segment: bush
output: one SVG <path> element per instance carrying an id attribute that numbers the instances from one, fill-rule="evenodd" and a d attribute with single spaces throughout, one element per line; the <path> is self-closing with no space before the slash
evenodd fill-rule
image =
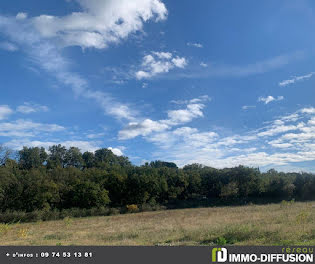
<path id="1" fill-rule="evenodd" d="M 223 237 L 218 237 L 215 242 L 216 244 L 222 246 L 227 244 L 227 240 Z"/>
<path id="2" fill-rule="evenodd" d="M 116 215 L 120 214 L 120 210 L 116 208 L 110 208 L 109 211 L 109 215 Z"/>
<path id="3" fill-rule="evenodd" d="M 142 204 L 140 208 L 141 211 L 144 212 L 153 211 L 153 207 L 149 204 Z"/>
<path id="4" fill-rule="evenodd" d="M 120 213 L 120 210 L 116 208 L 109 208 L 105 207 L 95 208 L 97 207 L 89 209 L 74 208 L 59 210 L 56 209 L 52 210 L 43 210 L 41 211 L 37 210 L 32 212 L 16 211 L 11 211 L 9 210 L 5 212 L 0 213 L 0 223 L 7 223 L 28 222 L 47 221 L 52 220 L 56 220 L 68 218 L 86 217 L 93 216 L 101 216 L 116 215 Z"/>
<path id="5" fill-rule="evenodd" d="M 128 213 L 134 213 L 139 212 L 139 209 L 137 205 L 135 204 L 130 204 L 132 205 L 128 205 L 126 206 Z"/>
<path id="6" fill-rule="evenodd" d="M 22 211 L 14 211 L 8 210 L 4 212 L 0 215 L 0 222 L 3 223 L 11 223 L 24 222 L 26 217 L 26 213 Z"/>

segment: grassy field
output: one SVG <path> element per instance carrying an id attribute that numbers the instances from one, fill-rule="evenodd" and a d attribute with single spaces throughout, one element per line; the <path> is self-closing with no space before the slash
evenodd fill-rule
<path id="1" fill-rule="evenodd" d="M 0 224 L 0 245 L 160 245 L 164 246 L 171 245 L 212 245 L 216 244 L 253 245 L 315 245 L 315 202 L 303 203 L 291 203 L 263 205 L 250 205 L 246 206 L 186 209 L 150 212 L 101 217 L 80 218 L 74 219 L 66 218 L 63 220 L 55 221 L 8 225 Z"/>

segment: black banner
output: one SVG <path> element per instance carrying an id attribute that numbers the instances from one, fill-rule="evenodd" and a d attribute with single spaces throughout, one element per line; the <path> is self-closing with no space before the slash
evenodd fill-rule
<path id="1" fill-rule="evenodd" d="M 0 263 L 83 263 L 136 264 L 160 263 L 171 264 L 177 263 L 186 264 L 192 264 L 196 263 L 200 264 L 207 263 L 314 263 L 314 246 L 274 246 L 270 247 L 258 246 L 237 246 L 215 247 L 154 247 L 129 247 L 85 246 L 69 246 L 59 247 L 35 246 L 30 247 L 24 246 L 4 246 L 0 248 Z"/>

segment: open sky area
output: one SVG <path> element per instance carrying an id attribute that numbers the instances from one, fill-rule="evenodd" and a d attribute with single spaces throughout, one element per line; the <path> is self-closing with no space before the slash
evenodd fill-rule
<path id="1" fill-rule="evenodd" d="M 63 0 L 53 1 L 31 0 L 13 0 L 0 2 L 0 142 L 17 151 L 24 146 L 41 146 L 46 147 L 59 143 L 68 147 L 77 146 L 83 151 L 93 151 L 99 148 L 111 148 L 115 154 L 128 156 L 133 163 L 139 165 L 152 160 L 173 161 L 179 166 L 194 163 L 199 163 L 218 168 L 237 166 L 241 164 L 266 170 L 273 168 L 282 171 L 315 171 L 315 2 L 300 0 L 229 1 L 225 0 Z"/>

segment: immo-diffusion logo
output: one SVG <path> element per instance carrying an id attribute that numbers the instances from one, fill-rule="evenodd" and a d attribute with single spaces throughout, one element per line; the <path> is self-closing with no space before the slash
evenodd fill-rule
<path id="1" fill-rule="evenodd" d="M 226 262 L 227 260 L 227 255 L 228 257 L 227 250 L 226 248 L 213 248 L 212 251 L 212 262 Z"/>
<path id="2" fill-rule="evenodd" d="M 306 246 L 301 248 L 284 248 L 278 253 L 268 253 L 268 248 L 266 253 L 234 253 L 228 252 L 227 248 L 212 248 L 212 263 L 224 263 L 222 262 L 231 263 L 275 263 L 279 262 L 286 263 L 314 263 L 314 247 L 307 248 Z M 242 251 L 242 248 L 238 248 L 239 251 Z"/>

